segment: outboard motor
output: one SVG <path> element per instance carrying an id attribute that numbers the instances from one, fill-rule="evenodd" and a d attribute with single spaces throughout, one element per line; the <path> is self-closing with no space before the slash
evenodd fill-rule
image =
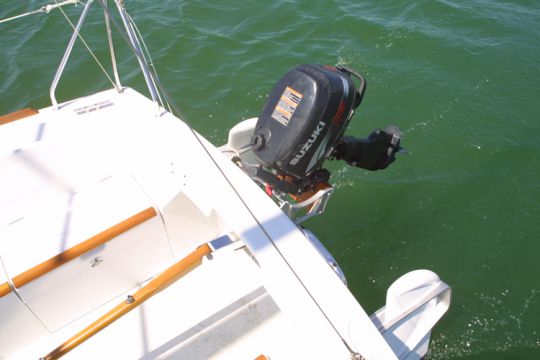
<path id="1" fill-rule="evenodd" d="M 349 165 L 370 170 L 384 169 L 394 161 L 396 152 L 400 150 L 400 132 L 396 125 L 376 130 L 364 140 L 343 135 L 356 109 L 360 105 L 366 89 L 366 82 L 360 74 L 346 67 L 340 67 L 305 64 L 297 66 L 288 72 L 275 86 L 260 114 L 251 141 L 251 149 L 261 165 L 248 169 L 251 176 L 263 182 L 270 188 L 296 196 L 305 193 L 312 193 L 328 182 L 331 173 L 322 168 L 322 163 L 327 159 L 345 160 Z M 359 83 L 356 87 L 352 77 L 356 78 Z"/>

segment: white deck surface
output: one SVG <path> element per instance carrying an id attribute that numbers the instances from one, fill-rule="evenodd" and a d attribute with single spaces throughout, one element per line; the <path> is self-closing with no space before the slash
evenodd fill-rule
<path id="1" fill-rule="evenodd" d="M 130 216 L 149 207 L 155 207 L 159 216 L 133 229 L 86 257 L 81 257 L 16 291 L 28 306 L 20 304 L 14 293 L 0 299 L 0 348 L 19 336 L 13 332 L 19 319 L 25 318 L 30 344 L 17 350 L 10 358 L 28 359 L 43 356 L 160 271 L 204 243 L 225 234 L 239 239 L 189 274 L 70 353 L 66 358 L 104 358 L 253 359 L 262 354 L 274 359 L 348 359 L 351 355 L 344 342 L 367 359 L 391 359 L 395 356 L 355 299 L 300 231 L 255 184 L 211 145 L 201 139 L 222 170 L 216 167 L 187 126 L 170 114 L 156 116 L 157 106 L 135 91 L 127 89 L 121 94 L 110 90 L 63 105 L 59 112 L 48 107 L 37 115 L 0 126 L 0 254 L 7 276 L 12 277 Z M 90 259 L 103 255 L 106 271 L 90 267 Z M 226 181 L 221 172 L 225 173 L 236 190 Z M 18 311 L 7 315 L 16 305 Z"/>

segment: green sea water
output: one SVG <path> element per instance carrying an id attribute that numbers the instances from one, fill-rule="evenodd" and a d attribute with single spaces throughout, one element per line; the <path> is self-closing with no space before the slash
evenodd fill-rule
<path id="1" fill-rule="evenodd" d="M 300 63 L 346 64 L 364 74 L 369 85 L 364 99 L 347 132 L 361 137 L 386 124 L 397 124 L 403 131 L 402 145 L 410 152 L 384 171 L 372 172 L 351 168 L 341 163 L 327 163 L 337 188 L 325 214 L 306 223 L 336 257 L 348 279 L 350 289 L 370 314 L 384 304 L 387 287 L 400 275 L 417 268 L 432 269 L 453 288 L 452 307 L 433 332 L 429 359 L 540 359 L 540 56 L 540 3 L 534 0 L 510 1 L 493 0 L 383 1 L 336 0 L 214 1 L 126 1 L 127 7 L 144 37 L 164 86 L 180 107 L 187 122 L 217 145 L 226 142 L 228 129 L 242 119 L 257 116 L 271 88 L 288 69 Z M 50 105 L 48 89 L 72 30 L 59 10 L 46 14 L 38 14 L 0 25 L 0 115 L 25 107 L 39 108 Z M 60 101 L 80 96 L 111 86 L 79 42 L 56 93 Z M 109 69 L 106 43 L 99 6 L 94 6 L 82 35 Z M 134 60 L 121 40 L 116 38 L 123 82 L 144 92 L 144 83 Z M 0 0 L 0 19 L 38 8 L 54 0 L 14 1 Z M 73 22 L 83 8 L 70 6 L 64 9 Z"/>

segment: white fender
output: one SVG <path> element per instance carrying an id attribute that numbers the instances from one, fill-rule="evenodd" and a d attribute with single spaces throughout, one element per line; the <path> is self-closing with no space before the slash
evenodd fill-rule
<path id="1" fill-rule="evenodd" d="M 387 291 L 386 305 L 370 317 L 399 359 L 421 359 L 427 352 L 431 330 L 449 308 L 451 295 L 451 288 L 439 278 L 434 272 L 427 270 L 416 270 L 403 275 L 390 286 Z"/>

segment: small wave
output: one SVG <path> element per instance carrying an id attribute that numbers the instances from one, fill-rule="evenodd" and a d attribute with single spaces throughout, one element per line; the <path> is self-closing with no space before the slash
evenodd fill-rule
<path id="1" fill-rule="evenodd" d="M 467 357 L 484 358 L 488 359 L 490 354 L 496 353 L 513 353 L 515 349 L 521 349 L 540 350 L 540 334 L 535 331 L 531 333 L 530 328 L 524 328 L 523 322 L 527 320 L 531 322 L 530 305 L 540 294 L 540 289 L 531 289 L 528 296 L 523 299 L 516 312 L 515 306 L 509 307 L 508 302 L 513 296 L 511 289 L 504 289 L 497 295 L 477 293 L 478 303 L 483 305 L 483 309 L 477 314 L 473 314 L 462 326 L 459 333 L 447 334 L 438 334 L 432 338 L 430 350 L 427 359 L 447 359 Z"/>

